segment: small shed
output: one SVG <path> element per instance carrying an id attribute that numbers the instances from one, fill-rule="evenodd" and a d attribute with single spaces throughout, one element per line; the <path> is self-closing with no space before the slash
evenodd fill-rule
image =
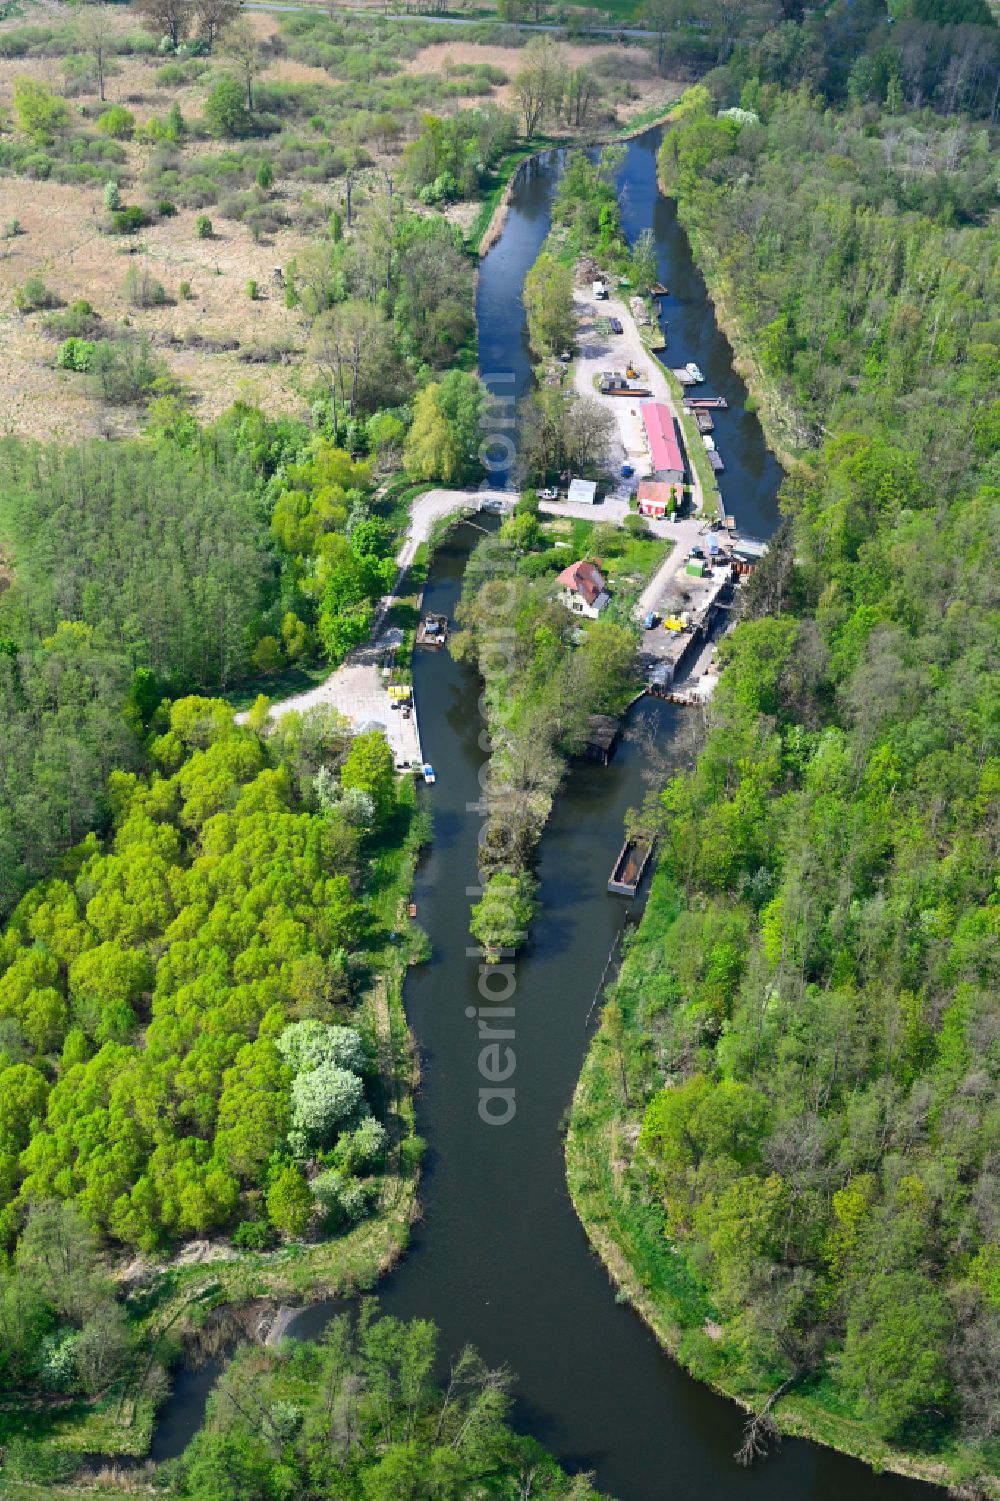
<path id="1" fill-rule="evenodd" d="M 569 485 L 567 498 L 569 502 L 591 505 L 596 504 L 597 485 L 595 481 L 573 478 Z"/>
<path id="2" fill-rule="evenodd" d="M 585 755 L 607 765 L 614 753 L 620 734 L 620 721 L 612 716 L 595 714 L 588 716 L 586 728 Z"/>

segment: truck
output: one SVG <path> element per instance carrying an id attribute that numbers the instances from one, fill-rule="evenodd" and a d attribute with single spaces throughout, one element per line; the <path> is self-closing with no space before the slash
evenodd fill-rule
<path id="1" fill-rule="evenodd" d="M 596 301 L 607 300 L 608 296 L 608 292 L 605 283 L 601 280 L 593 280 L 593 295 Z"/>

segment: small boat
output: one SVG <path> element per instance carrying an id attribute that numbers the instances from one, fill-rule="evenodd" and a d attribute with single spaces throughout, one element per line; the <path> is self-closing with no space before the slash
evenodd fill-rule
<path id="1" fill-rule="evenodd" d="M 412 901 L 408 903 L 408 917 L 413 920 L 417 915 L 417 908 L 416 903 Z"/>
<path id="2" fill-rule="evenodd" d="M 714 472 L 718 473 L 723 472 L 725 467 L 721 456 L 717 451 L 711 450 L 708 455 L 711 466 Z"/>
<path id="3" fill-rule="evenodd" d="M 695 378 L 687 367 L 682 368 L 674 368 L 671 372 L 681 385 L 685 387 L 695 384 L 696 382 Z"/>
<path id="4" fill-rule="evenodd" d="M 639 835 L 634 839 L 626 839 L 613 868 L 607 884 L 608 893 L 631 897 L 635 896 L 653 849 L 654 841 L 652 837 Z"/>
<path id="5" fill-rule="evenodd" d="M 706 450 L 710 453 L 715 452 L 716 448 L 714 439 L 708 433 L 702 433 L 702 439 Z"/>
<path id="6" fill-rule="evenodd" d="M 658 281 L 653 284 L 651 288 L 651 295 L 654 297 L 661 297 L 669 295 L 667 287 Z"/>
<path id="7" fill-rule="evenodd" d="M 422 767 L 422 773 L 425 784 L 430 785 L 436 783 L 436 775 L 432 766 L 430 763 L 424 763 Z"/>
<path id="8" fill-rule="evenodd" d="M 687 403 L 693 411 L 711 409 L 727 409 L 728 404 L 726 398 L 702 396 L 703 397 L 687 397 Z"/>
<path id="9" fill-rule="evenodd" d="M 693 383 L 700 383 L 704 381 L 704 376 L 697 364 L 693 362 L 689 362 L 685 368 L 690 376 Z"/>

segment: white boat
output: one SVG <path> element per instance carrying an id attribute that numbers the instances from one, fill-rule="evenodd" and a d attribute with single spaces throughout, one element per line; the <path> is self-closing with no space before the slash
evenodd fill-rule
<path id="1" fill-rule="evenodd" d="M 422 773 L 425 784 L 430 785 L 434 784 L 436 780 L 436 775 L 432 766 L 430 763 L 425 763 L 422 768 Z"/>
<path id="2" fill-rule="evenodd" d="M 714 440 L 709 434 L 703 434 L 702 437 L 705 447 L 708 452 L 714 452 L 716 447 Z"/>
<path id="3" fill-rule="evenodd" d="M 689 362 L 685 368 L 690 376 L 693 383 L 700 383 L 704 381 L 704 377 L 698 365 L 693 362 Z"/>

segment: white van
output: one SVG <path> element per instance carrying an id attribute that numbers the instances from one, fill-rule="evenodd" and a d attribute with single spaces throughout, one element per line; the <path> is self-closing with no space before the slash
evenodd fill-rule
<path id="1" fill-rule="evenodd" d="M 606 300 L 608 296 L 607 288 L 604 282 L 596 279 L 593 283 L 593 295 L 596 300 Z"/>

